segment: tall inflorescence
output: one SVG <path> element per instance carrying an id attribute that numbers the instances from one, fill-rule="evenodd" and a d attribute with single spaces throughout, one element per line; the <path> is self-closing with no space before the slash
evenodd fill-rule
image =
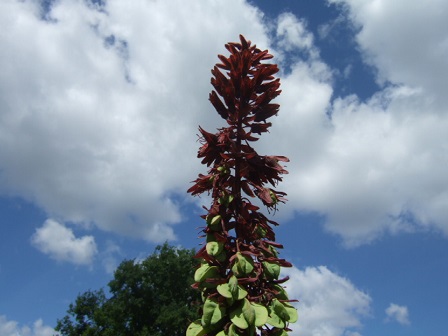
<path id="1" fill-rule="evenodd" d="M 263 62 L 274 57 L 266 51 L 261 51 L 240 35 L 240 43 L 229 43 L 224 46 L 230 53 L 229 57 L 219 55 L 220 62 L 213 67 L 211 83 L 214 89 L 208 98 L 220 116 L 226 121 L 227 125 L 214 134 L 199 128 L 201 145 L 198 156 L 209 168 L 207 175 L 200 174 L 188 192 L 195 196 L 206 192 L 212 196 L 212 205 L 202 217 L 207 222 L 202 231 L 207 242 L 198 252 L 196 257 L 201 259 L 201 264 L 195 273 L 195 287 L 201 291 L 203 300 L 202 318 L 190 324 L 187 330 L 187 336 L 215 335 L 288 335 L 289 325 L 297 320 L 297 312 L 291 303 L 282 284 L 289 278 L 279 279 L 281 267 L 291 267 L 290 263 L 279 257 L 278 250 L 282 245 L 275 242 L 275 235 L 272 227 L 279 224 L 269 219 L 250 200 L 257 198 L 270 210 L 276 210 L 279 202 L 284 202 L 285 193 L 274 189 L 286 171 L 279 162 L 290 161 L 284 156 L 263 156 L 258 154 L 251 144 L 259 139 L 260 134 L 267 132 L 272 123 L 266 121 L 278 113 L 279 105 L 270 102 L 280 94 L 280 81 L 273 76 L 279 71 L 277 65 Z"/>

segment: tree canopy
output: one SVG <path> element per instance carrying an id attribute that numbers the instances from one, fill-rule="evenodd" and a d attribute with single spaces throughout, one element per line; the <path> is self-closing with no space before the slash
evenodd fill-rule
<path id="1" fill-rule="evenodd" d="M 75 302 L 70 305 L 66 316 L 57 321 L 56 331 L 62 336 L 138 336 L 185 335 L 186 328 L 190 322 L 198 318 L 198 304 L 201 300 L 197 291 L 191 288 L 195 267 L 198 263 L 193 257 L 196 251 L 172 247 L 166 243 L 161 246 L 157 246 L 154 253 L 141 262 L 134 260 L 125 260 L 119 265 L 114 274 L 114 278 L 108 284 L 110 297 L 106 296 L 104 289 L 90 290 L 78 295 Z"/>

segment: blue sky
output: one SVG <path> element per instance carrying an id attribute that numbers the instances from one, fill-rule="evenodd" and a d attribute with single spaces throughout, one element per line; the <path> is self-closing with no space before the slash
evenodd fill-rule
<path id="1" fill-rule="evenodd" d="M 170 1 L 76 1 L 3 0 L 0 4 L 0 272 L 0 336 L 51 336 L 53 327 L 79 293 L 105 286 L 122 259 L 143 258 L 164 240 L 187 248 L 199 246 L 196 228 L 202 224 L 200 203 L 208 200 L 189 197 L 185 191 L 197 174 L 205 171 L 196 158 L 198 124 L 210 131 L 221 126 L 221 119 L 208 102 L 210 71 L 225 43 L 236 40 L 241 32 L 261 48 L 268 48 L 281 68 L 282 93 L 277 100 L 282 106 L 270 133 L 257 143 L 258 153 L 289 156 L 289 173 L 279 189 L 287 192 L 289 200 L 274 217 L 282 224 L 277 230 L 277 240 L 286 246 L 282 255 L 293 262 L 294 268 L 283 271 L 292 278 L 288 284 L 290 296 L 298 298 L 299 320 L 292 335 L 314 336 L 443 335 L 448 328 L 448 174 L 448 118 L 446 89 L 448 74 L 448 2 L 441 0 L 420 1 L 352 0 L 262 0 Z"/>

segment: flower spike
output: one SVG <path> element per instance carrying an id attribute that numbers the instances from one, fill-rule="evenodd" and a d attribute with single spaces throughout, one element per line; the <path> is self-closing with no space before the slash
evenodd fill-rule
<path id="1" fill-rule="evenodd" d="M 273 189 L 287 172 L 280 163 L 290 161 L 285 156 L 260 156 L 251 145 L 261 134 L 269 131 L 273 123 L 266 121 L 278 113 L 280 105 L 270 102 L 280 94 L 280 80 L 273 77 L 279 70 L 277 65 L 263 62 L 274 57 L 266 50 L 260 50 L 240 34 L 240 41 L 227 43 L 224 47 L 230 52 L 229 56 L 218 55 L 220 62 L 213 67 L 211 83 L 213 88 L 208 98 L 220 117 L 226 120 L 227 125 L 212 134 L 199 127 L 201 145 L 197 155 L 208 168 L 207 174 L 200 174 L 187 191 L 193 195 L 211 194 L 212 204 L 202 216 L 206 224 L 201 234 L 207 241 L 195 256 L 203 261 L 196 271 L 194 287 L 202 292 L 204 303 L 201 319 L 192 323 L 187 330 L 187 336 L 210 335 L 224 336 L 229 335 L 288 335 L 289 325 L 297 320 L 297 313 L 281 284 L 288 278 L 280 278 L 280 267 L 292 267 L 291 263 L 278 257 L 278 252 L 283 246 L 275 241 L 275 234 L 272 227 L 279 224 L 267 218 L 250 200 L 256 198 L 269 210 L 277 210 L 278 204 L 286 201 L 284 192 Z"/>

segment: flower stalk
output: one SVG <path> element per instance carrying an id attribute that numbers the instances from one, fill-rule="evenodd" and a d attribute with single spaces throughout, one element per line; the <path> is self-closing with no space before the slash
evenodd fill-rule
<path id="1" fill-rule="evenodd" d="M 292 267 L 289 262 L 280 258 L 278 250 L 284 246 L 275 242 L 273 227 L 279 224 L 267 217 L 250 200 L 258 198 L 269 211 L 277 209 L 278 204 L 285 201 L 285 193 L 274 189 L 282 179 L 281 175 L 288 173 L 280 163 L 289 161 L 285 156 L 260 156 L 251 145 L 273 125 L 267 120 L 278 113 L 280 105 L 270 102 L 280 94 L 280 81 L 273 76 L 279 71 L 277 65 L 263 62 L 273 58 L 266 50 L 262 51 L 240 35 L 240 42 L 225 44 L 230 56 L 217 55 L 221 62 L 213 66 L 211 83 L 214 88 L 208 98 L 218 113 L 226 122 L 228 126 L 218 129 L 217 134 L 210 133 L 199 127 L 201 146 L 197 155 L 208 168 L 207 175 L 200 174 L 188 192 L 195 196 L 206 192 L 212 196 L 212 204 L 202 216 L 207 225 L 201 230 L 207 241 L 195 256 L 201 259 L 201 264 L 196 271 L 194 287 L 201 291 L 204 302 L 201 319 L 190 324 L 186 336 L 223 335 L 288 335 L 289 325 L 297 320 L 297 313 L 282 284 L 289 278 L 280 278 L 280 267 Z"/>

